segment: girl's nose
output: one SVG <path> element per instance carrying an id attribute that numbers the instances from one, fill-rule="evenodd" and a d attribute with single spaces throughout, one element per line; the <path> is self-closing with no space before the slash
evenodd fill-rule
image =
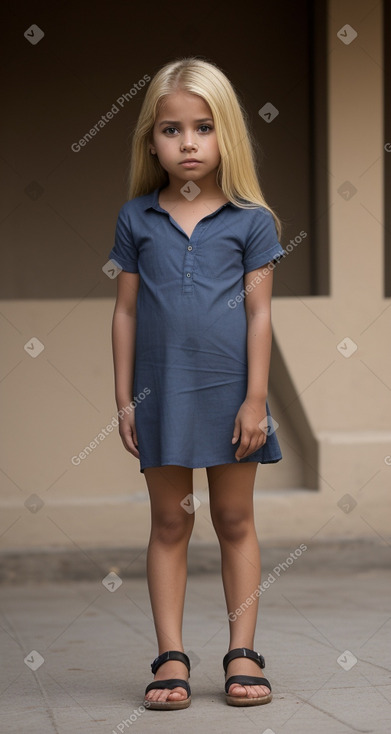
<path id="1" fill-rule="evenodd" d="M 182 143 L 182 148 L 185 150 L 189 150 L 193 149 L 197 147 L 197 144 L 189 138 L 190 139 L 188 139 Z"/>

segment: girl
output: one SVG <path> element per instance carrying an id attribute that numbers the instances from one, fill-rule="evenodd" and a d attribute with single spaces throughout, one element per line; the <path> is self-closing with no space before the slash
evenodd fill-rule
<path id="1" fill-rule="evenodd" d="M 148 585 L 159 651 L 151 666 L 154 679 L 146 688 L 144 706 L 155 709 L 181 709 L 190 705 L 190 662 L 182 643 L 182 626 L 187 570 L 187 549 L 194 522 L 192 495 L 193 467 L 207 468 L 211 517 L 221 548 L 223 583 L 229 618 L 230 642 L 224 660 L 226 703 L 239 706 L 269 703 L 272 699 L 270 682 L 259 675 L 265 659 L 253 650 L 260 578 L 260 555 L 253 514 L 253 488 L 258 463 L 276 463 L 283 457 L 274 431 L 267 399 L 271 338 L 272 263 L 286 254 L 279 243 L 280 221 L 264 200 L 256 175 L 253 147 L 242 107 L 229 80 L 217 66 L 194 56 L 167 63 L 153 78 L 146 94 L 133 136 L 129 199 L 119 211 L 114 245 L 108 257 L 120 267 L 112 328 L 115 393 L 120 418 L 119 431 L 124 447 L 140 461 L 140 470 L 145 476 L 151 504 L 151 529 L 147 557 Z M 239 616 L 234 612 L 252 595 L 253 601 Z M 128 408 L 132 396 L 136 396 L 134 410 Z"/>

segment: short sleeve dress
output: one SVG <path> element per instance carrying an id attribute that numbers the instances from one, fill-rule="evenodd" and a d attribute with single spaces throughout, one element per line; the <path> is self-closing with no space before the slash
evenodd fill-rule
<path id="1" fill-rule="evenodd" d="M 244 274 L 278 260 L 286 254 L 279 242 L 271 213 L 262 206 L 246 210 L 228 201 L 198 222 L 190 238 L 168 212 L 157 202 L 161 188 L 128 201 L 120 209 L 117 220 L 114 244 L 108 258 L 125 271 L 140 274 L 140 282 L 137 300 L 137 319 L 133 394 L 141 473 L 148 467 L 178 465 L 193 468 L 237 462 L 234 455 L 239 443 L 231 444 L 235 417 L 247 392 L 247 322 L 245 308 Z M 276 463 L 283 458 L 266 400 L 269 427 L 265 444 L 240 462 Z"/>

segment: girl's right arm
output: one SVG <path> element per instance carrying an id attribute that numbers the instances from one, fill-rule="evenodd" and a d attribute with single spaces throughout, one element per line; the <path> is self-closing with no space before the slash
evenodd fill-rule
<path id="1" fill-rule="evenodd" d="M 139 458 L 134 409 L 128 408 L 133 398 L 134 364 L 135 356 L 136 327 L 136 306 L 139 283 L 139 274 L 122 271 L 117 275 L 117 295 L 112 322 L 112 339 L 115 387 L 115 398 L 118 410 L 123 410 L 123 417 L 118 416 L 119 422 L 119 432 L 125 448 L 136 457 Z"/>

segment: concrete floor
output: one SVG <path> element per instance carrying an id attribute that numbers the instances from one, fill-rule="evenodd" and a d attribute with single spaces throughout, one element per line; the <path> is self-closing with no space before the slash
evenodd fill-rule
<path id="1" fill-rule="evenodd" d="M 142 710 L 144 687 L 151 681 L 150 664 L 157 653 L 146 578 L 128 577 L 111 592 L 99 581 L 14 584 L 1 587 L 1 624 L 0 719 L 2 732 L 24 734 L 108 734 L 126 732 L 175 732 L 241 734 L 348 734 L 352 732 L 390 733 L 391 729 L 391 708 L 390 633 L 391 629 L 390 572 L 384 561 L 391 549 L 383 544 L 377 551 L 375 546 L 352 554 L 332 545 L 302 556 L 279 574 L 275 569 L 290 555 L 286 548 L 263 553 L 262 582 L 272 573 L 275 579 L 261 595 L 255 649 L 266 657 L 265 675 L 272 683 L 274 698 L 271 704 L 247 708 L 227 706 L 224 700 L 222 659 L 228 644 L 228 628 L 221 577 L 215 573 L 192 573 L 188 578 L 184 625 L 184 645 L 192 663 L 191 679 L 192 703 L 187 710 L 168 712 Z"/>

